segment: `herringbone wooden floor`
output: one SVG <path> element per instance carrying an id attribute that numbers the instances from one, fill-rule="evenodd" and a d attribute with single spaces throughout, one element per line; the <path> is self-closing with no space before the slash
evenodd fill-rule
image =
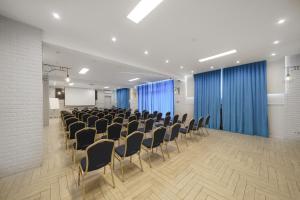
<path id="1" fill-rule="evenodd" d="M 104 175 L 102 170 L 91 173 L 86 177 L 85 192 L 76 186 L 77 174 L 77 166 L 71 162 L 71 152 L 65 152 L 62 131 L 59 120 L 51 120 L 49 128 L 45 128 L 45 145 L 44 160 L 41 167 L 0 179 L 0 199 L 7 199 L 84 199 L 168 199 L 172 200 L 181 199 L 191 199 L 222 200 L 230 199 L 261 200 L 293 200 L 300 199 L 300 140 L 282 140 L 248 136 L 211 130 L 209 136 L 195 136 L 189 140 L 189 147 L 185 144 L 184 140 L 179 140 L 181 153 L 177 153 L 175 145 L 169 145 L 170 157 L 164 163 L 159 153 L 152 156 L 153 168 L 149 168 L 146 152 L 142 153 L 144 172 L 140 172 L 138 159 L 134 158 L 133 163 L 125 162 L 125 182 L 121 182 L 119 166 L 116 159 L 115 177 L 116 189 L 111 188 L 111 178 L 109 169 Z M 77 159 L 84 155 L 80 154 Z"/>

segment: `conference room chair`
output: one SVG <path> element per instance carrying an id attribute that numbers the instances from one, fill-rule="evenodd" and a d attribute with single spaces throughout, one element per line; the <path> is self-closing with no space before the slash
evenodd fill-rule
<path id="1" fill-rule="evenodd" d="M 168 127 L 170 124 L 171 117 L 170 116 L 166 116 L 163 122 L 164 123 L 158 123 L 157 122 L 156 127 L 162 127 L 160 126 Z"/>
<path id="2" fill-rule="evenodd" d="M 171 112 L 166 112 L 165 117 L 165 118 L 171 115 Z M 164 118 L 161 119 L 164 120 Z"/>
<path id="3" fill-rule="evenodd" d="M 171 120 L 170 122 L 170 125 L 175 124 L 178 122 L 179 116 L 178 114 L 174 115 L 172 122 Z"/>
<path id="4" fill-rule="evenodd" d="M 204 133 L 203 132 L 202 128 L 203 126 L 203 122 L 204 118 L 202 117 L 200 117 L 196 126 L 193 127 L 193 132 L 195 132 L 201 134 L 200 132 Z"/>
<path id="5" fill-rule="evenodd" d="M 125 118 L 125 114 L 123 113 L 121 113 L 116 116 L 124 119 Z"/>
<path id="6" fill-rule="evenodd" d="M 65 144 L 67 150 L 68 148 L 68 140 L 74 140 L 75 138 L 75 136 L 76 132 L 80 130 L 85 128 L 86 127 L 85 123 L 80 121 L 78 121 L 71 123 L 69 126 L 69 131 L 70 132 L 66 133 Z"/>
<path id="7" fill-rule="evenodd" d="M 119 140 L 121 136 L 122 125 L 118 123 L 114 123 L 112 124 L 107 127 L 107 131 L 102 137 L 102 139 L 110 139 L 116 141 L 118 141 L 118 144 L 120 140 Z"/>
<path id="8" fill-rule="evenodd" d="M 138 119 L 136 117 L 135 115 L 131 115 L 128 119 L 128 123 L 124 123 L 123 126 L 126 127 L 129 125 L 127 124 L 133 121 Z"/>
<path id="9" fill-rule="evenodd" d="M 154 115 L 152 113 L 148 115 L 148 120 L 150 118 L 154 119 Z"/>
<path id="10" fill-rule="evenodd" d="M 90 114 L 97 116 L 98 112 L 99 111 L 94 111 Z"/>
<path id="11" fill-rule="evenodd" d="M 104 118 L 108 120 L 108 124 L 111 124 L 112 122 L 113 116 L 109 114 L 105 115 Z"/>
<path id="12" fill-rule="evenodd" d="M 69 125 L 79 120 L 73 116 L 74 117 L 69 118 L 65 120 L 65 127 L 64 127 L 66 132 L 70 131 L 69 130 Z"/>
<path id="13" fill-rule="evenodd" d="M 139 112 L 135 112 L 135 117 L 136 115 L 137 120 L 140 120 L 141 116 L 141 113 Z"/>
<path id="14" fill-rule="evenodd" d="M 112 140 L 104 139 L 96 142 L 92 144 L 86 148 L 86 156 L 80 160 L 79 166 L 78 179 L 78 186 L 80 186 L 81 178 L 82 176 L 83 187 L 84 193 L 85 191 L 85 176 L 90 172 L 100 169 L 104 167 L 104 174 L 105 172 L 105 166 L 109 165 L 111 173 L 112 183 L 113 188 L 115 188 L 115 184 L 114 180 L 112 163 L 114 158 L 114 141 Z"/>
<path id="15" fill-rule="evenodd" d="M 65 123 L 67 119 L 72 118 L 76 117 L 75 116 L 71 114 L 67 114 L 67 115 L 62 116 L 62 123 L 63 127 L 66 127 L 66 123 Z"/>
<path id="16" fill-rule="evenodd" d="M 148 119 L 149 112 L 148 111 L 144 111 L 142 117 L 143 122 L 144 121 Z"/>
<path id="17" fill-rule="evenodd" d="M 96 116 L 93 115 L 87 118 L 87 127 L 93 128 L 94 126 L 95 128 L 95 123 L 99 118 Z"/>
<path id="18" fill-rule="evenodd" d="M 92 115 L 88 113 L 89 114 L 85 114 L 82 116 L 82 120 L 80 120 L 87 124 L 87 119 L 92 116 Z"/>
<path id="19" fill-rule="evenodd" d="M 109 111 L 108 110 L 104 110 L 104 115 L 108 115 L 109 113 Z"/>
<path id="20" fill-rule="evenodd" d="M 192 137 L 192 134 L 191 133 L 193 129 L 195 121 L 194 119 L 191 119 L 188 126 L 184 128 L 180 128 L 180 133 L 184 135 L 185 135 L 185 140 L 187 145 L 188 145 L 187 138 L 187 134 L 190 134 L 190 137 Z"/>
<path id="21" fill-rule="evenodd" d="M 89 114 L 85 112 L 83 112 L 79 114 L 79 118 L 78 119 L 82 121 L 82 116 L 86 114 Z"/>
<path id="22" fill-rule="evenodd" d="M 112 118 L 115 118 L 116 114 L 116 112 L 111 112 L 108 114 L 112 116 Z"/>
<path id="23" fill-rule="evenodd" d="M 136 131 L 137 131 L 139 124 L 140 123 L 136 120 L 129 122 L 127 127 L 126 130 L 122 131 L 121 134 L 122 137 L 125 137 Z"/>
<path id="24" fill-rule="evenodd" d="M 159 123 L 162 119 L 162 114 L 163 113 L 159 112 L 156 117 L 156 122 L 158 122 Z"/>
<path id="25" fill-rule="evenodd" d="M 207 129 L 208 125 L 209 127 L 210 115 L 207 115 L 204 121 L 203 128 L 208 136 L 209 134 L 209 133 Z"/>
<path id="26" fill-rule="evenodd" d="M 158 111 L 155 111 L 151 114 L 153 114 L 153 118 L 156 118 L 158 113 Z"/>
<path id="27" fill-rule="evenodd" d="M 180 122 L 185 128 L 185 124 L 187 119 L 187 113 L 183 114 L 183 115 L 181 120 L 178 120 L 179 124 Z"/>
<path id="28" fill-rule="evenodd" d="M 73 158 L 74 164 L 76 161 L 76 152 L 80 150 L 85 150 L 89 145 L 93 144 L 95 140 L 96 130 L 97 129 L 89 128 L 85 128 L 80 130 L 75 133 L 75 143 L 73 143 Z"/>
<path id="29" fill-rule="evenodd" d="M 131 114 L 131 110 L 130 112 L 129 110 L 125 112 L 125 119 L 128 119 L 130 116 Z"/>
<path id="30" fill-rule="evenodd" d="M 181 124 L 179 123 L 175 123 L 175 124 L 171 126 L 171 130 L 170 133 L 166 133 L 164 139 L 164 144 L 165 144 L 168 157 L 170 158 L 169 152 L 168 149 L 168 144 L 173 141 L 175 142 L 178 152 L 178 153 L 180 152 L 177 141 L 179 133 L 181 126 Z"/>
<path id="31" fill-rule="evenodd" d="M 72 110 L 72 114 L 75 115 L 77 115 L 75 114 L 79 111 L 78 110 L 74 110 L 76 109 Z"/>
<path id="32" fill-rule="evenodd" d="M 125 119 L 121 117 L 118 117 L 114 118 L 112 122 L 115 123 L 123 124 L 123 119 Z"/>
<path id="33" fill-rule="evenodd" d="M 132 162 L 132 156 L 136 154 L 138 155 L 141 169 L 142 172 L 143 170 L 142 163 L 140 158 L 141 146 L 143 139 L 144 135 L 142 132 L 136 131 L 130 134 L 125 137 L 125 143 L 115 148 L 115 157 L 119 160 L 121 169 L 122 177 L 122 181 L 124 181 L 124 177 L 123 162 L 126 157 L 130 157 L 130 162 Z"/>
<path id="34" fill-rule="evenodd" d="M 99 112 L 97 115 L 100 120 L 102 118 L 106 115 L 102 112 Z"/>
<path id="35" fill-rule="evenodd" d="M 162 148 L 162 146 L 164 139 L 166 131 L 166 128 L 164 127 L 159 127 L 153 131 L 152 137 L 144 139 L 142 143 L 144 149 L 147 153 L 149 161 L 149 165 L 151 169 L 152 168 L 151 161 L 151 154 L 153 154 L 153 149 L 156 148 L 160 147 L 160 148 L 162 155 L 164 161 L 165 161 L 164 154 Z"/>
<path id="36" fill-rule="evenodd" d="M 106 133 L 108 124 L 108 120 L 104 118 L 100 118 L 102 119 L 99 119 L 95 122 L 96 134 L 102 134 Z"/>
<path id="37" fill-rule="evenodd" d="M 145 133 L 145 134 L 151 132 L 153 128 L 154 122 L 154 120 L 152 119 L 147 119 L 144 124 L 144 127 L 140 128 L 138 128 L 138 131 Z"/>

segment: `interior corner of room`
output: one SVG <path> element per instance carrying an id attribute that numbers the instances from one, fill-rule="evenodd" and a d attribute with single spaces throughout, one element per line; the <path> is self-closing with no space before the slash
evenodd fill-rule
<path id="1" fill-rule="evenodd" d="M 206 0 L 194 1 L 153 0 L 70 2 L 66 1 L 0 0 L 0 133 L 0 199 L 71 199 L 75 198 L 108 199 L 282 199 L 298 200 L 300 196 L 300 105 L 300 0 L 281 1 L 267 0 L 238 1 L 232 0 L 219 2 Z M 102 173 L 98 174 L 91 172 L 97 170 Z"/>

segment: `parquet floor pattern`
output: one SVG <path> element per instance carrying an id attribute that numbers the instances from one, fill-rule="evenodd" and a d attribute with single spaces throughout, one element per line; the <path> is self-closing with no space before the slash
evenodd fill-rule
<path id="1" fill-rule="evenodd" d="M 269 139 L 211 130 L 209 136 L 195 136 L 188 140 L 188 147 L 183 139 L 179 140 L 180 153 L 178 153 L 175 144 L 169 145 L 170 156 L 164 163 L 159 151 L 152 156 L 152 168 L 149 168 L 146 152 L 142 151 L 142 161 L 145 172 L 140 172 L 139 163 L 137 157 L 133 157 L 133 163 L 127 161 L 124 166 L 125 182 L 120 181 L 120 170 L 118 162 L 115 158 L 115 178 L 116 186 L 113 190 L 111 183 L 111 175 L 108 167 L 105 175 L 102 170 L 91 173 L 85 178 L 85 192 L 76 186 L 78 165 L 71 162 L 71 151 L 67 152 L 64 148 L 63 132 L 59 120 L 55 119 L 50 121 L 50 126 L 45 129 L 45 149 L 43 162 L 40 167 L 0 179 L 0 199 L 51 199 L 55 200 L 64 199 L 135 199 L 172 200 L 181 199 L 226 200 L 235 199 L 242 200 L 300 200 L 300 140 L 291 140 Z M 77 161 L 85 154 L 79 154 Z"/>

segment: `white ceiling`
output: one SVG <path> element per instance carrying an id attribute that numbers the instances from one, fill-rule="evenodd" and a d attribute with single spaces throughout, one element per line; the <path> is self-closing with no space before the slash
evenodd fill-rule
<path id="1" fill-rule="evenodd" d="M 134 23 L 126 18 L 128 14 L 140 0 L 67 0 L 63 1 L 53 0 L 38 1 L 34 0 L 0 0 L 0 14 L 32 25 L 40 28 L 44 31 L 43 40 L 46 44 L 44 55 L 48 62 L 63 62 L 67 65 L 79 67 L 87 63 L 94 67 L 93 60 L 96 56 L 101 61 L 96 61 L 99 70 L 92 74 L 90 78 L 94 83 L 95 77 L 102 76 L 99 85 L 104 84 L 127 85 L 129 80 L 118 81 L 113 72 L 123 67 L 130 72 L 130 67 L 141 68 L 141 73 L 158 72 L 170 76 L 182 77 L 193 70 L 197 72 L 210 70 L 209 66 L 224 67 L 236 65 L 236 59 L 244 63 L 265 59 L 269 60 L 300 52 L 300 0 L 177 0 L 165 0 L 139 24 Z M 232 55 L 199 64 L 198 59 L 214 55 L 236 48 L 237 54 Z M 60 55 L 53 54 L 58 49 L 55 45 L 66 47 L 68 59 L 63 57 L 64 53 Z M 78 54 L 70 49 L 92 55 L 93 59 L 87 61 L 84 54 Z M 61 20 L 55 20 L 50 14 L 55 11 L 60 14 Z M 282 18 L 286 19 L 286 23 L 279 25 L 275 23 Z M 117 38 L 116 44 L 111 41 L 112 35 Z M 278 45 L 271 44 L 275 40 L 281 40 Z M 276 57 L 269 57 L 272 52 L 277 53 Z M 147 48 L 149 55 L 142 54 Z M 77 55 L 76 59 L 71 58 L 73 53 Z M 166 59 L 170 60 L 169 64 L 164 63 Z M 182 64 L 184 69 L 179 69 Z"/>

